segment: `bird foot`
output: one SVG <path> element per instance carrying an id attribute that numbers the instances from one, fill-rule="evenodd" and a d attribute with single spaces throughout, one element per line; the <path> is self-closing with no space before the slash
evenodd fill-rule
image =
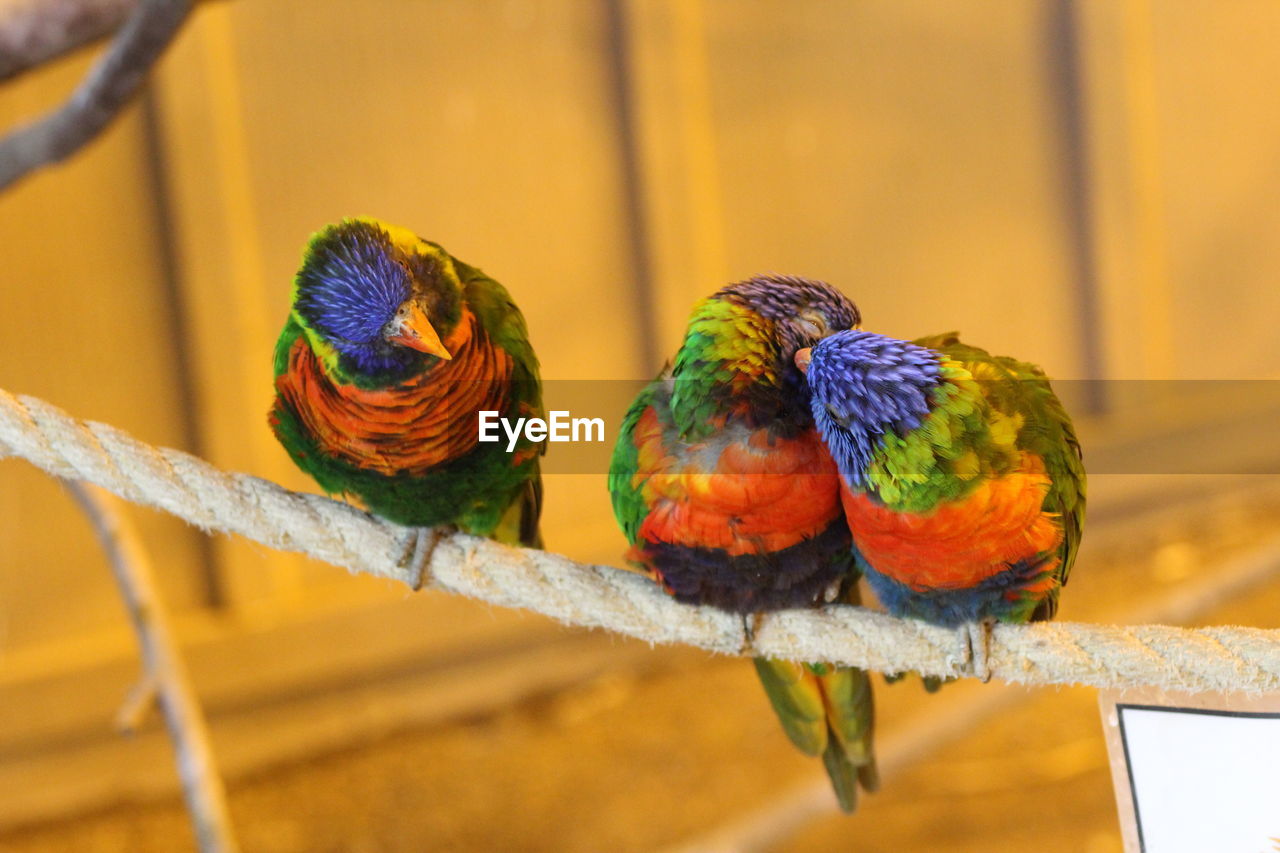
<path id="1" fill-rule="evenodd" d="M 960 662 L 963 669 L 985 683 L 989 682 L 992 676 L 989 657 L 991 636 L 993 624 L 990 619 L 962 624 L 957 630 L 960 653 Z"/>
<path id="2" fill-rule="evenodd" d="M 750 614 L 741 614 L 743 629 L 743 641 L 740 650 L 740 654 L 745 655 L 756 656 L 755 649 L 755 639 L 756 633 L 762 623 L 763 613 L 752 613 Z"/>
<path id="3" fill-rule="evenodd" d="M 834 602 L 839 598 L 843 583 L 843 579 L 837 579 L 829 584 L 824 590 L 822 594 L 821 601 L 828 604 Z"/>
<path id="4" fill-rule="evenodd" d="M 406 570 L 410 578 L 411 589 L 418 591 L 431 582 L 429 566 L 434 551 L 440 540 L 447 532 L 444 527 L 412 528 L 412 533 L 404 554 L 398 563 L 399 568 Z"/>

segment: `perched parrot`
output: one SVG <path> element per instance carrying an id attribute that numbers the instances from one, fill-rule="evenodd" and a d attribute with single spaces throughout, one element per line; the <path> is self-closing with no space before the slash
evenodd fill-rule
<path id="1" fill-rule="evenodd" d="M 327 227 L 312 237 L 294 282 L 291 311 L 276 346 L 274 361 L 276 399 L 268 417 L 273 431 L 297 465 L 313 477 L 326 492 L 354 496 L 372 512 L 394 522 L 424 529 L 445 525 L 513 544 L 540 546 L 540 445 L 524 441 L 507 453 L 507 442 L 479 443 L 478 411 L 489 410 L 508 418 L 542 416 L 538 364 L 520 312 L 502 285 L 410 231 L 369 218 L 354 218 Z"/>
<path id="2" fill-rule="evenodd" d="M 908 342 L 864 331 L 841 331 L 796 354 L 797 365 L 806 373 L 815 423 L 840 470 L 845 515 L 854 540 L 858 565 L 882 604 L 892 613 L 958 629 L 964 653 L 978 675 L 989 679 L 987 652 L 991 625 L 997 621 L 1018 623 L 1052 618 L 1079 546 L 1085 510 L 1086 480 L 1080 448 L 1068 415 L 1039 367 L 961 343 L 955 332 Z"/>
<path id="3" fill-rule="evenodd" d="M 785 276 L 766 276 L 728 286 L 696 305 L 676 359 L 636 397 L 624 419 L 611 462 L 609 483 L 615 515 L 631 545 L 626 558 L 682 602 L 709 605 L 745 616 L 775 609 L 814 606 L 838 599 L 857 602 L 857 586 L 850 536 L 839 501 L 839 477 L 814 428 L 805 381 L 792 360 L 796 351 L 859 321 L 857 308 L 826 283 Z M 757 672 L 789 738 L 805 753 L 822 756 L 842 808 L 852 812 L 860 784 L 869 791 L 878 784 L 872 750 L 872 697 L 868 674 L 858 669 L 757 658 Z"/>

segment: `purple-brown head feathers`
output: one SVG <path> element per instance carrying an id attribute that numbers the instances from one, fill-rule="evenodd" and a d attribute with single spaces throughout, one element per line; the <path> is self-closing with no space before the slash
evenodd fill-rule
<path id="1" fill-rule="evenodd" d="M 777 429 L 794 431 L 810 423 L 805 380 L 793 362 L 795 352 L 840 329 L 848 329 L 861 321 L 857 307 L 845 296 L 824 282 L 791 276 L 765 274 L 723 288 L 695 307 L 683 344 L 676 357 L 672 375 L 677 380 L 672 399 L 672 414 L 684 435 L 696 434 L 703 429 L 709 411 L 733 410 L 755 425 L 770 423 Z"/>
<path id="2" fill-rule="evenodd" d="M 759 315 L 773 325 L 773 332 L 779 345 L 779 357 L 790 367 L 795 351 L 803 347 L 811 346 L 823 337 L 833 332 L 857 327 L 861 321 L 860 312 L 854 303 L 826 282 L 787 275 L 767 274 L 730 285 L 717 292 L 711 298 L 742 305 Z"/>

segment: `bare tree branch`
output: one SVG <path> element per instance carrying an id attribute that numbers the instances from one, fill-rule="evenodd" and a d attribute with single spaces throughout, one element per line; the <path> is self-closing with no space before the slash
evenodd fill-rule
<path id="1" fill-rule="evenodd" d="M 79 481 L 65 480 L 68 489 L 87 514 L 106 553 L 138 637 L 144 669 L 143 692 L 152 686 L 174 745 L 177 767 L 201 853 L 235 853 L 238 849 L 229 816 L 224 789 L 210 745 L 207 727 L 183 662 L 169 628 L 168 613 L 155 588 L 151 566 L 138 535 L 123 512 L 119 499 L 99 488 Z M 137 690 L 130 702 L 136 706 L 123 712 L 130 717 L 139 717 Z"/>
<path id="2" fill-rule="evenodd" d="M 105 37 L 117 29 L 131 12 L 139 5 L 139 0 L 10 0 L 0 4 L 0 81 L 13 77 L 35 66 Z"/>
<path id="3" fill-rule="evenodd" d="M 141 0 L 102 58 L 98 61 L 77 90 L 63 106 L 39 120 L 14 131 L 0 141 L 0 191 L 35 169 L 64 159 L 99 134 L 135 94 L 148 71 L 170 43 L 192 8 L 193 0 Z"/>

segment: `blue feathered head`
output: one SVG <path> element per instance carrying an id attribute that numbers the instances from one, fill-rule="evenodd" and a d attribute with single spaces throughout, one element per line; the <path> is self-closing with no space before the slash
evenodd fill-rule
<path id="1" fill-rule="evenodd" d="M 840 331 L 795 354 L 798 366 L 805 372 L 811 395 L 811 407 L 816 425 L 844 477 L 852 486 L 862 486 L 864 473 L 885 431 L 901 434 L 918 427 L 930 410 L 930 392 L 940 381 L 939 353 L 912 343 L 861 330 Z"/>
<path id="2" fill-rule="evenodd" d="M 305 325 L 341 355 L 345 369 L 364 374 L 401 371 L 422 364 L 429 358 L 448 360 L 451 356 L 440 340 L 457 322 L 462 291 L 451 261 L 445 251 L 405 230 L 364 218 L 345 220 L 322 230 L 313 237 L 295 281 L 294 309 Z"/>

